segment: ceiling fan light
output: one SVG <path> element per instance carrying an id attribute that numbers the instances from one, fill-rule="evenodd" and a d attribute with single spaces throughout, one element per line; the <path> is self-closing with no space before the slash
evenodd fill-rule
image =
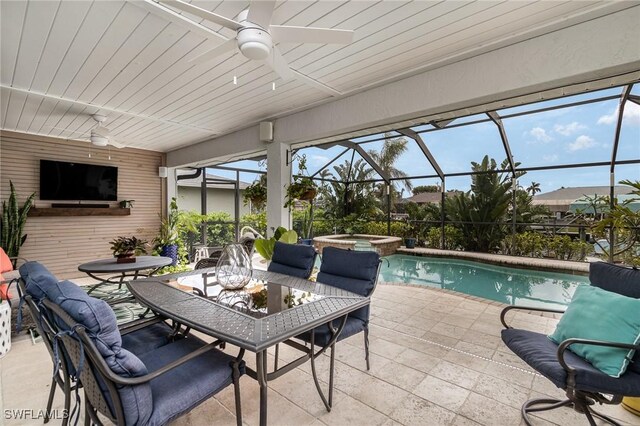
<path id="1" fill-rule="evenodd" d="M 268 46 L 260 42 L 247 42 L 240 46 L 240 49 L 243 55 L 250 59 L 257 60 L 264 60 L 269 56 L 270 50 Z"/>
<path id="2" fill-rule="evenodd" d="M 107 137 L 92 134 L 90 138 L 92 144 L 96 146 L 103 147 L 107 146 L 109 141 Z"/>

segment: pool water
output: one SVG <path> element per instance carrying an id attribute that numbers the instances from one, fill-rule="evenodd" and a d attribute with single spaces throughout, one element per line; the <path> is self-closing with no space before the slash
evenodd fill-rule
<path id="1" fill-rule="evenodd" d="M 553 308 L 561 308 L 568 305 L 578 284 L 589 283 L 588 277 L 568 274 L 507 267 L 455 259 L 401 255 L 396 254 L 383 258 L 379 282 L 384 283 L 406 283 L 446 289 L 503 303 L 513 305 Z"/>

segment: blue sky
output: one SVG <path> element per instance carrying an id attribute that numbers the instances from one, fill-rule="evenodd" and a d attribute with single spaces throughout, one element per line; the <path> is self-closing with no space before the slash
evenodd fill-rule
<path id="1" fill-rule="evenodd" d="M 514 158 L 525 167 L 610 161 L 616 123 L 618 100 L 606 101 L 504 119 L 504 124 Z M 469 172 L 471 161 L 480 161 L 486 153 L 501 163 L 505 156 L 497 127 L 491 122 L 477 124 L 422 133 L 423 139 L 445 173 Z M 592 167 L 527 173 L 520 180 L 520 186 L 527 187 L 533 181 L 540 183 L 543 193 L 562 187 L 609 185 L 609 167 Z M 640 106 L 627 101 L 617 158 L 621 160 L 640 159 Z M 410 139 L 408 151 L 397 161 L 397 167 L 412 176 L 435 174 L 416 144 Z M 612 89 L 498 111 L 501 116 L 556 105 L 611 95 L 618 95 L 622 88 Z M 312 173 L 342 151 L 342 146 L 328 149 L 310 148 L 304 150 L 308 159 L 308 168 Z M 640 165 L 616 166 L 616 182 L 623 179 L 640 180 Z M 469 190 L 470 177 L 447 178 L 447 189 Z M 380 151 L 383 142 L 373 142 L 362 145 L 367 150 Z M 439 183 L 439 179 L 413 179 L 414 185 Z M 461 118 L 453 123 L 459 123 L 487 117 L 481 115 Z M 255 176 L 243 173 L 242 180 L 252 181 Z M 350 152 L 333 164 L 341 163 L 350 158 Z M 632 93 L 640 96 L 640 85 L 636 85 Z M 356 140 L 365 141 L 379 136 L 373 136 Z M 246 167 L 249 162 L 241 162 Z"/>

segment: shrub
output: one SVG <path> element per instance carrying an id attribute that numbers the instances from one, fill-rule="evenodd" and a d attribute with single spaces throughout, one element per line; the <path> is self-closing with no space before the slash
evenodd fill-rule
<path id="1" fill-rule="evenodd" d="M 461 230 L 452 225 L 445 225 L 445 242 L 444 247 L 441 247 L 441 227 L 434 227 L 429 230 L 427 234 L 427 243 L 428 247 L 437 248 L 442 248 L 448 250 L 457 250 L 462 246 L 463 240 L 463 235 Z"/>

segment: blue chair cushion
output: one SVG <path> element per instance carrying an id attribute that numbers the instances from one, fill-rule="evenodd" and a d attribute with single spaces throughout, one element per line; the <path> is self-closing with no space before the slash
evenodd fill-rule
<path id="1" fill-rule="evenodd" d="M 267 271 L 284 274 L 306 279 L 311 275 L 316 257 L 315 249 L 311 246 L 296 244 L 288 244 L 276 241 L 272 258 Z"/>
<path id="2" fill-rule="evenodd" d="M 522 359 L 530 366 L 551 381 L 559 388 L 565 389 L 567 377 L 566 372 L 558 362 L 557 353 L 558 345 L 551 341 L 546 335 L 526 330 L 516 329 L 504 329 L 502 333 L 502 339 L 508 348 Z M 576 389 L 584 391 L 636 397 L 640 395 L 640 374 L 629 370 L 619 378 L 614 378 L 607 375 L 598 370 L 585 360 L 570 351 L 565 351 L 564 355 L 568 365 L 576 369 Z"/>
<path id="3" fill-rule="evenodd" d="M 323 257 L 319 273 L 317 278 L 317 282 L 340 288 L 363 296 L 370 296 L 374 289 L 378 276 L 378 268 L 380 261 L 380 257 L 376 252 L 347 250 L 330 247 L 325 247 L 323 251 Z M 369 305 L 355 311 L 349 314 L 350 317 L 354 317 L 366 322 L 369 318 Z"/>
<path id="4" fill-rule="evenodd" d="M 169 343 L 169 336 L 173 331 L 170 326 L 163 322 L 159 322 L 131 332 L 122 335 L 122 347 L 139 357 L 144 354 L 165 345 Z"/>
<path id="5" fill-rule="evenodd" d="M 592 285 L 602 288 L 604 290 L 614 292 L 632 298 L 640 299 L 640 269 L 629 268 L 604 262 L 592 262 L 590 265 L 589 278 Z"/>
<path id="6" fill-rule="evenodd" d="M 58 305 L 78 323 L 84 326 L 96 347 L 111 370 L 118 375 L 125 377 L 135 377 L 145 375 L 148 371 L 143 362 L 135 355 L 122 347 L 122 340 L 114 312 L 105 301 L 93 298 L 75 284 L 69 281 L 61 281 L 55 285 L 47 286 L 46 291 L 47 298 Z M 144 424 L 150 417 L 153 405 L 151 389 L 149 384 L 137 386 L 126 386 L 119 388 L 126 424 Z M 105 393 L 106 399 L 110 402 L 111 398 Z"/>
<path id="7" fill-rule="evenodd" d="M 592 285 L 610 291 L 633 298 L 640 298 L 640 269 L 634 268 L 630 268 L 604 262 L 591 262 L 590 267 L 589 278 Z M 627 368 L 640 374 L 640 351 L 636 351 L 634 357 Z"/>
<path id="8" fill-rule="evenodd" d="M 24 282 L 27 293 L 32 296 L 36 304 L 46 296 L 46 288 L 59 282 L 56 278 L 45 266 L 38 262 L 30 261 L 22 265 L 19 269 L 20 275 Z"/>
<path id="9" fill-rule="evenodd" d="M 345 326 L 338 337 L 337 341 L 339 341 L 352 336 L 365 330 L 366 325 L 365 321 L 349 316 L 346 321 Z M 330 340 L 332 335 L 329 326 L 326 324 L 315 328 L 314 345 L 326 346 Z M 311 342 L 311 332 L 309 331 L 295 337 L 307 342 Z M 335 328 L 339 327 L 341 320 L 337 319 L 332 322 L 333 327 Z"/>
<path id="10" fill-rule="evenodd" d="M 189 411 L 227 386 L 232 383 L 232 371 L 231 364 L 235 358 L 215 349 L 205 353 L 154 379 L 150 382 L 153 398 L 153 412 L 149 421 L 148 426 L 163 425 Z M 151 373 L 165 365 L 182 357 L 205 345 L 203 341 L 193 336 L 189 336 L 142 355 L 141 359 Z"/>

